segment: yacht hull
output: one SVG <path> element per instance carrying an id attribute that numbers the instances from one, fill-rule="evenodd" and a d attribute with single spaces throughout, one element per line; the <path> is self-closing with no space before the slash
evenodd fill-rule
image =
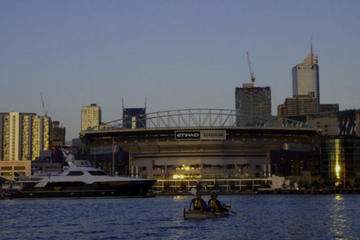
<path id="1" fill-rule="evenodd" d="M 96 182 L 90 184 L 86 184 L 82 182 L 55 182 L 49 183 L 44 187 L 35 187 L 36 182 L 26 183 L 27 182 L 18 183 L 16 184 L 21 184 L 22 190 L 11 190 L 6 194 L 6 198 L 14 199 L 17 198 L 71 198 L 94 197 L 133 197 L 131 196 L 140 197 L 145 197 L 150 189 L 152 187 L 156 180 L 138 180 L 140 181 Z"/>

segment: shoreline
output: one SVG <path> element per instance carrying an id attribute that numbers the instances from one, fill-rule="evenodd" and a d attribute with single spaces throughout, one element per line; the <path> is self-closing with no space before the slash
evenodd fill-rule
<path id="1" fill-rule="evenodd" d="M 360 194 L 360 189 L 336 189 L 332 190 L 274 190 L 258 191 L 236 192 L 217 192 L 219 196 L 220 195 L 290 195 L 294 194 L 305 195 L 313 195 L 334 194 Z M 153 193 L 154 197 L 161 196 L 193 196 L 193 194 L 189 192 L 161 192 L 159 193 Z M 212 193 L 210 192 L 201 192 L 203 196 L 204 195 L 209 195 Z"/>
<path id="2" fill-rule="evenodd" d="M 335 190 L 326 190 L 328 191 L 320 190 L 276 190 L 258 191 L 236 192 L 217 192 L 218 194 L 224 196 L 231 196 L 238 195 L 236 196 L 245 195 L 328 195 L 345 194 L 349 195 L 351 194 L 356 195 L 360 194 L 360 189 L 352 190 L 354 189 L 337 189 Z M 146 196 L 106 196 L 92 197 L 88 196 L 76 197 L 36 197 L 32 198 L 20 197 L 19 198 L 15 197 L 5 197 L 1 196 L 0 200 L 12 200 L 21 199 L 25 200 L 44 199 L 52 199 L 56 200 L 67 199 L 105 199 L 110 198 L 108 199 L 125 198 L 150 198 L 168 196 L 195 196 L 189 192 L 169 192 L 153 193 L 149 192 Z M 205 196 L 211 194 L 211 192 L 200 192 Z"/>

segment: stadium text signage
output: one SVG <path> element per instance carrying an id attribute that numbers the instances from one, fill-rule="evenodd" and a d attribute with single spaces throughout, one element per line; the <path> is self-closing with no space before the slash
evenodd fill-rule
<path id="1" fill-rule="evenodd" d="M 175 139 L 178 140 L 225 140 L 226 138 L 226 131 L 224 130 L 195 130 L 193 131 L 176 131 L 175 134 Z"/>
<path id="2" fill-rule="evenodd" d="M 178 140 L 200 140 L 200 131 L 176 131 L 175 134 L 175 139 Z"/>

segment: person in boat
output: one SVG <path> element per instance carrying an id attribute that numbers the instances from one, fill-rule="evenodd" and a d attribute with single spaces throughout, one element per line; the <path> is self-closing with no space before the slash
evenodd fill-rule
<path id="1" fill-rule="evenodd" d="M 210 210 L 207 205 L 205 201 L 201 198 L 201 196 L 200 192 L 197 192 L 196 194 L 196 198 L 192 199 L 192 200 L 190 204 L 190 209 L 202 211 L 208 211 Z"/>
<path id="2" fill-rule="evenodd" d="M 223 206 L 217 198 L 217 194 L 216 192 L 212 192 L 211 194 L 211 198 L 208 202 L 208 206 L 209 206 L 211 211 L 220 212 L 228 212 L 229 210 Z"/>

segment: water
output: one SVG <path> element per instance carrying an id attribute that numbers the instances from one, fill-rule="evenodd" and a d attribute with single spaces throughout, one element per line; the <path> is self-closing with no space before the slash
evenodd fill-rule
<path id="1" fill-rule="evenodd" d="M 219 200 L 232 204 L 233 210 L 239 213 L 230 217 L 202 220 L 183 220 L 183 208 L 188 206 L 192 197 L 172 197 L 109 199 L 78 199 L 56 200 L 0 200 L 0 239 L 115 239 L 219 239 L 223 240 L 228 239 L 360 239 L 360 195 L 246 195 L 242 196 L 220 196 Z M 205 201 L 209 198 L 205 196 Z"/>

